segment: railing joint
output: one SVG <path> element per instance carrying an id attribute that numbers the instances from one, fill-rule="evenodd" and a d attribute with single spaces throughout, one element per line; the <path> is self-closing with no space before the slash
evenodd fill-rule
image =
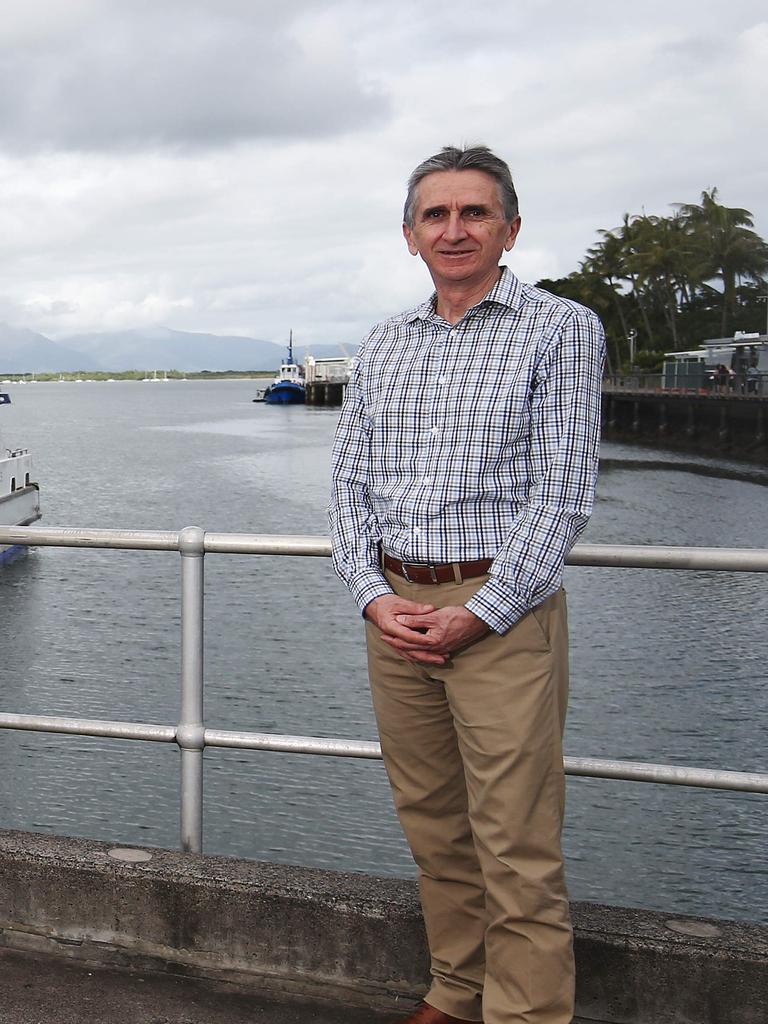
<path id="1" fill-rule="evenodd" d="M 189 750 L 202 751 L 205 747 L 205 729 L 203 724 L 194 724 L 186 723 L 178 726 L 175 733 L 175 739 L 180 748 L 184 750 Z"/>
<path id="2" fill-rule="evenodd" d="M 199 527 L 194 526 L 190 526 L 182 529 L 179 533 L 179 542 L 178 540 L 179 551 L 182 556 L 193 557 L 203 557 L 205 553 L 205 530 Z"/>

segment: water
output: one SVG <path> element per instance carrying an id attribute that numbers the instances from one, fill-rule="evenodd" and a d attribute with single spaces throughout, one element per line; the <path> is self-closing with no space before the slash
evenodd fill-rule
<path id="1" fill-rule="evenodd" d="M 48 526 L 174 529 L 193 524 L 220 531 L 325 534 L 330 440 L 337 411 L 252 404 L 254 381 L 164 383 L 42 384 L 17 388 L 2 420 L 4 442 L 32 447 Z M 567 570 L 572 640 L 572 696 L 567 737 L 568 754 L 765 771 L 768 586 L 765 575 L 573 568 Z M 5 711 L 168 723 L 179 713 L 179 555 L 42 548 L 0 574 L 0 708 Z M 206 558 L 206 720 L 211 727 L 374 739 L 359 616 L 325 559 L 221 555 Z M 573 897 L 687 913 L 765 921 L 768 909 L 766 798 L 652 785 L 572 779 L 565 840 Z M 205 839 L 207 852 L 408 876 L 414 869 L 394 816 L 381 763 L 211 749 L 205 757 Z M 178 750 L 168 745 L 0 732 L 0 826 L 170 847 L 178 844 Z M 759 547 L 765 544 L 766 485 L 688 472 L 686 462 L 718 470 L 714 461 L 607 444 L 597 506 L 584 541 Z"/>

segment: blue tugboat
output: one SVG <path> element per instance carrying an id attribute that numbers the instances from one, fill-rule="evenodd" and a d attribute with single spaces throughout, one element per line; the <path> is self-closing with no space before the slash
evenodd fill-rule
<path id="1" fill-rule="evenodd" d="M 288 358 L 286 362 L 281 365 L 279 373 L 265 391 L 263 395 L 263 401 L 268 404 L 280 405 L 287 404 L 304 404 L 306 400 L 306 393 L 303 370 L 293 359 L 292 342 L 292 330 L 289 335 Z"/>

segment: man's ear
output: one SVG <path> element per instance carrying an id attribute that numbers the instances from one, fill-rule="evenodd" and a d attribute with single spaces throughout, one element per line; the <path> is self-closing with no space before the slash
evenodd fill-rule
<path id="1" fill-rule="evenodd" d="M 411 228 L 404 222 L 402 228 L 409 252 L 416 257 L 419 253 L 418 247 L 414 240 Z"/>
<path id="2" fill-rule="evenodd" d="M 509 251 L 514 247 L 521 225 L 521 218 L 518 214 L 510 224 L 508 234 L 504 244 L 504 250 Z"/>

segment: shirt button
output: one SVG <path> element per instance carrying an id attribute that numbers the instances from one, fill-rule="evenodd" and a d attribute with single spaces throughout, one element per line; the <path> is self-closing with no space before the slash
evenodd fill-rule
<path id="1" fill-rule="evenodd" d="M 424 485 L 430 485 L 432 481 L 431 477 L 425 476 L 422 481 Z"/>
<path id="2" fill-rule="evenodd" d="M 438 435 L 439 431 L 437 427 L 433 426 L 429 432 L 433 435 Z"/>
<path id="3" fill-rule="evenodd" d="M 421 528 L 417 527 L 415 527 L 414 530 L 414 534 L 418 536 L 421 534 Z"/>
<path id="4" fill-rule="evenodd" d="M 438 380 L 439 385 L 444 385 L 447 383 L 447 379 L 445 376 L 441 376 Z"/>

